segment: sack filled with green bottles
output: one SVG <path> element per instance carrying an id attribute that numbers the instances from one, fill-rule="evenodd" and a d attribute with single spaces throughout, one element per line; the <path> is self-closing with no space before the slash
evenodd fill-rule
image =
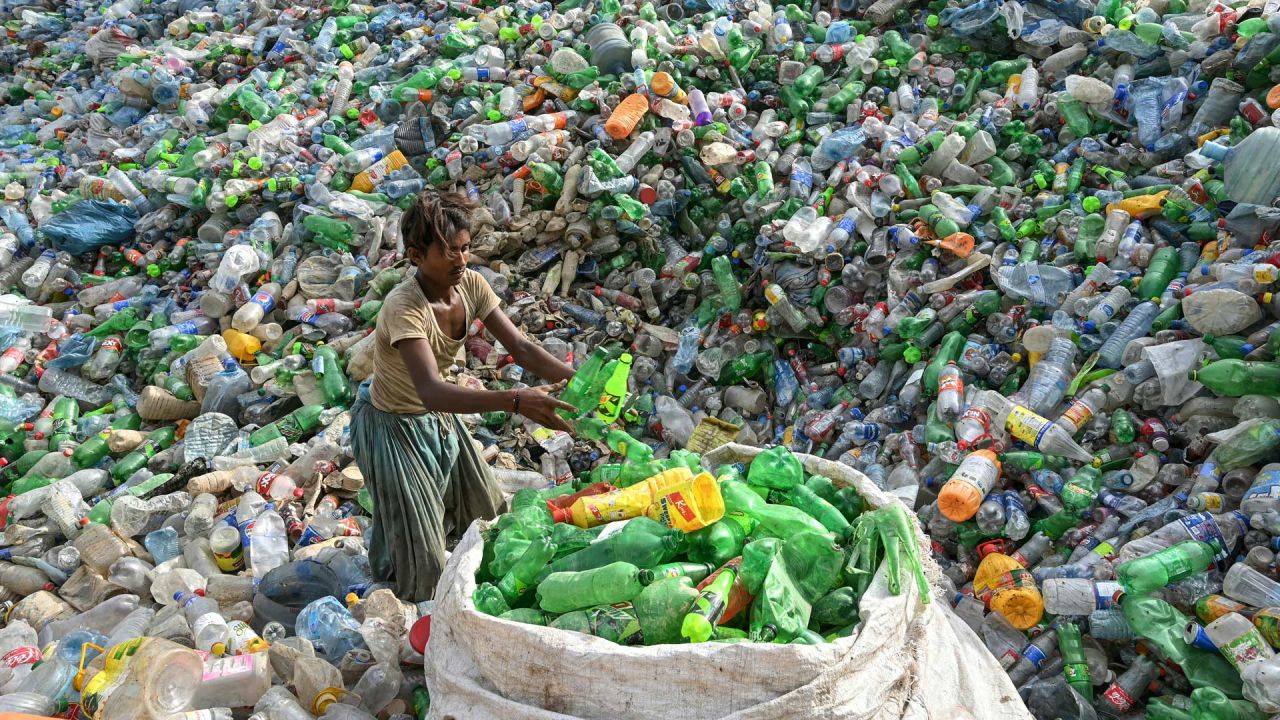
<path id="1" fill-rule="evenodd" d="M 870 511 L 855 489 L 826 477 L 806 474 L 798 457 L 781 447 L 762 452 L 748 466 L 730 465 L 713 469 L 726 509 L 722 518 L 688 534 L 645 515 L 590 528 L 554 522 L 552 510 L 576 493 L 597 494 L 639 483 L 662 471 L 683 466 L 696 474 L 704 471 L 699 455 L 675 450 L 668 459 L 599 466 L 572 484 L 543 490 L 523 489 L 512 499 L 512 509 L 484 531 L 484 553 L 473 598 L 478 611 L 504 619 L 574 631 L 628 645 L 712 642 L 826 643 L 858 632 L 860 600 L 882 562 L 887 563 L 889 591 L 901 593 L 900 570 L 909 569 L 924 603 L 930 599 L 912 523 L 901 503 Z"/>

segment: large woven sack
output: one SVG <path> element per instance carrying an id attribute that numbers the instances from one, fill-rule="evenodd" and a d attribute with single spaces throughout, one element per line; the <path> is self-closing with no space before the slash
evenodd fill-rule
<path id="1" fill-rule="evenodd" d="M 860 605 L 862 628 L 855 636 L 824 645 L 721 643 L 627 647 L 582 634 L 501 620 L 478 612 L 471 599 L 483 550 L 482 521 L 472 525 L 450 558 L 438 586 L 425 672 L 432 700 L 429 718 L 440 720 L 688 719 L 785 720 L 904 718 L 915 720 L 1007 720 L 1032 718 L 1003 670 L 972 630 L 951 611 L 925 537 L 915 524 L 916 540 L 932 590 L 932 602 L 922 603 L 914 582 L 904 576 L 899 597 L 888 593 L 883 563 Z M 872 509 L 900 501 L 850 467 L 813 456 L 798 455 L 808 471 L 856 488 Z M 706 467 L 751 460 L 760 450 L 730 443 L 705 455 Z"/>

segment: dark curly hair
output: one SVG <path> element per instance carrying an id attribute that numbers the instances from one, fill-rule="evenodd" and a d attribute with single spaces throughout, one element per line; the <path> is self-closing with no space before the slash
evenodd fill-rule
<path id="1" fill-rule="evenodd" d="M 413 248 L 425 253 L 432 243 L 445 242 L 462 231 L 470 229 L 471 214 L 476 205 L 464 194 L 453 192 L 440 192 L 433 190 L 424 190 L 415 197 L 413 202 L 401 217 L 400 227 L 406 248 Z"/>

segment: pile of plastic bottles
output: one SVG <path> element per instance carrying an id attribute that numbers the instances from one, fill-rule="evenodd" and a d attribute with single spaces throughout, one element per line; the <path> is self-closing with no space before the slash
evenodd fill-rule
<path id="1" fill-rule="evenodd" d="M 503 469 L 509 489 L 607 481 L 612 452 L 692 466 L 675 451 L 716 432 L 847 462 L 919 513 L 956 593 L 952 599 L 1042 717 L 1252 718 L 1280 710 L 1278 542 L 1280 497 L 1280 262 L 1272 241 L 1280 220 L 1280 22 L 1276 3 L 1207 0 L 880 1 L 774 6 L 760 0 L 362 3 L 264 0 L 0 0 L 8 40 L 0 46 L 0 222 L 0 489 L 0 601 L 12 604 L 0 636 L 0 709 L 51 715 L 74 703 L 89 717 L 223 717 L 247 707 L 272 720 L 426 712 L 403 635 L 425 608 L 403 604 L 371 581 L 361 535 L 370 509 L 345 436 L 353 388 L 371 373 L 370 335 L 381 299 L 403 276 L 399 211 L 420 189 L 460 187 L 478 201 L 473 258 L 514 321 L 559 357 L 579 362 L 609 343 L 630 346 L 629 400 L 573 440 L 498 412 L 477 418 L 479 438 Z M 498 389 L 535 382 L 479 324 L 467 334 L 468 365 L 449 374 Z M 512 545 L 485 568 L 503 602 L 549 596 L 544 583 Z M 808 484 L 773 488 L 771 508 L 808 488 L 851 523 L 863 518 Z M 817 641 L 849 615 L 775 636 Z M 525 493 L 499 531 L 544 500 Z M 743 549 L 769 538 L 757 516 Z M 596 607 L 585 595 L 556 608 Z"/>

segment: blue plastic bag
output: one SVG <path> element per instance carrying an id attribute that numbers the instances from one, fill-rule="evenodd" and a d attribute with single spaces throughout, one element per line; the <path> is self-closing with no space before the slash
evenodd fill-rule
<path id="1" fill-rule="evenodd" d="M 84 200 L 72 205 L 62 212 L 55 215 L 40 228 L 40 232 L 49 239 L 55 248 L 76 255 L 98 250 L 102 246 L 127 244 L 133 240 L 134 226 L 138 219 L 137 213 L 132 207 L 114 201 Z"/>

